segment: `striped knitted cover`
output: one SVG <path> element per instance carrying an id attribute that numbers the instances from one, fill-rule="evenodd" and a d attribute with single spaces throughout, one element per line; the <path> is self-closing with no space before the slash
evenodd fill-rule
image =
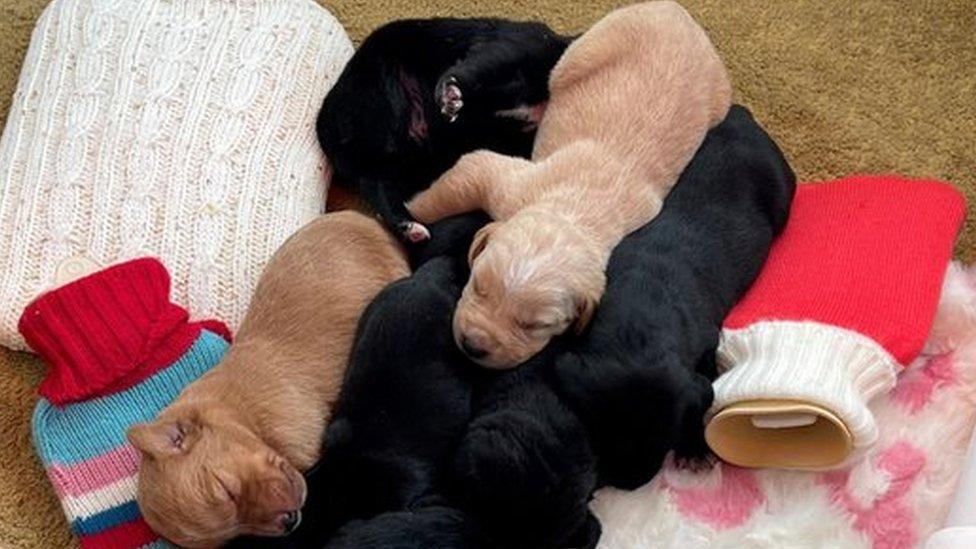
<path id="1" fill-rule="evenodd" d="M 153 259 L 141 259 L 111 267 L 43 295 L 26 308 L 18 327 L 32 348 L 45 359 L 51 369 L 38 391 L 42 394 L 33 417 L 33 436 L 37 451 L 82 548 L 169 547 L 142 519 L 135 500 L 139 454 L 127 441 L 126 432 L 132 424 L 151 420 L 189 384 L 218 363 L 228 346 L 229 332 L 217 322 L 188 322 L 187 311 L 169 302 L 169 278 L 162 264 Z"/>

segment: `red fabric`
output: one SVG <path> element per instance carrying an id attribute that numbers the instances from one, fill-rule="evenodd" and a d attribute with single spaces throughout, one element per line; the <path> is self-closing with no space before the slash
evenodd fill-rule
<path id="1" fill-rule="evenodd" d="M 91 549 L 132 548 L 141 547 L 160 539 L 151 529 L 143 519 L 140 518 L 117 526 L 94 535 L 80 536 L 80 544 L 82 549 Z"/>
<path id="2" fill-rule="evenodd" d="M 110 267 L 44 294 L 28 305 L 20 319 L 18 328 L 31 348 L 39 354 L 49 366 L 49 374 L 40 385 L 39 393 L 54 404 L 63 404 L 118 392 L 136 384 L 177 360 L 192 344 L 204 328 L 214 331 L 229 341 L 231 333 L 223 323 L 211 321 L 189 323 L 187 311 L 169 300 L 170 278 L 164 266 L 154 258 L 142 258 Z"/>
<path id="3" fill-rule="evenodd" d="M 948 184 L 927 180 L 913 180 L 891 176 L 855 176 L 827 183 L 799 186 L 787 226 L 772 248 L 769 259 L 752 288 L 726 319 L 724 328 L 739 329 L 762 320 L 811 320 L 853 330 L 874 339 L 903 365 L 914 359 L 922 349 L 932 324 L 946 268 L 951 257 L 954 242 L 965 216 L 965 202 L 960 193 Z"/>

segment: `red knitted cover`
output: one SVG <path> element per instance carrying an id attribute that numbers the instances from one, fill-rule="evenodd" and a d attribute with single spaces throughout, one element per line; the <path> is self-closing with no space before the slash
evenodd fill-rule
<path id="1" fill-rule="evenodd" d="M 194 343 L 202 329 L 208 329 L 230 341 L 230 331 L 221 321 L 188 322 L 187 310 L 169 301 L 170 279 L 164 266 L 155 258 L 142 258 L 113 266 L 45 293 L 28 305 L 20 319 L 18 328 L 32 349 L 44 358 L 50 369 L 38 392 L 55 405 L 116 393 L 136 384 L 177 360 Z"/>
<path id="2" fill-rule="evenodd" d="M 875 340 L 903 366 L 913 360 L 922 349 L 935 314 L 942 282 L 956 237 L 965 216 L 965 202 L 960 193 L 948 184 L 929 180 L 914 180 L 891 176 L 855 176 L 827 183 L 799 186 L 786 229 L 773 245 L 768 261 L 753 286 L 725 320 L 725 329 L 739 329 L 763 320 L 814 321 L 856 331 Z"/>

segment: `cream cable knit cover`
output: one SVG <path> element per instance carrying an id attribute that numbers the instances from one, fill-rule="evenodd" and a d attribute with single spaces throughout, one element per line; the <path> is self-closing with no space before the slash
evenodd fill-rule
<path id="1" fill-rule="evenodd" d="M 105 265 L 141 255 L 159 256 L 174 275 L 174 300 L 200 316 L 221 318 L 235 327 L 242 318 L 262 267 L 285 238 L 322 210 L 328 170 L 315 139 L 314 120 L 321 101 L 352 53 L 352 43 L 333 16 L 310 0 L 53 0 L 41 17 L 34 32 L 0 147 L 0 344 L 22 350 L 24 346 L 15 325 L 25 304 L 51 285 L 56 267 L 66 258 L 83 255 Z"/>

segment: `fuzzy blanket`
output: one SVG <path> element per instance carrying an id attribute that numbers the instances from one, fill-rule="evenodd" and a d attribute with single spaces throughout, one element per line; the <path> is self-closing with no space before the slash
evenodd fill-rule
<path id="1" fill-rule="evenodd" d="M 600 549 L 665 548 L 824 548 L 871 547 L 875 549 L 900 549 L 918 546 L 943 523 L 951 503 L 976 418 L 976 269 L 953 264 L 948 271 L 935 324 L 923 355 L 907 369 L 892 392 L 876 399 L 871 406 L 881 428 L 881 438 L 863 461 L 844 470 L 816 473 L 742 469 L 722 463 L 703 473 L 678 470 L 670 464 L 646 486 L 631 492 L 609 489 L 598 492 L 592 505 L 604 528 Z"/>

